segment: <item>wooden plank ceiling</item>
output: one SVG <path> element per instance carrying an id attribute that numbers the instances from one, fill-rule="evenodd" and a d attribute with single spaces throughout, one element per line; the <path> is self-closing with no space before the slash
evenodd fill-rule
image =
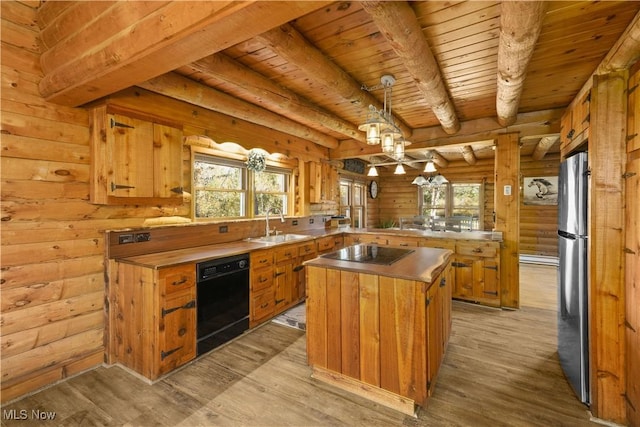
<path id="1" fill-rule="evenodd" d="M 628 27 L 637 29 L 640 1 L 564 1 L 530 2 L 472 1 L 359 2 L 180 2 L 44 2 L 38 17 L 43 45 L 41 93 L 51 102 L 77 106 L 135 85 L 311 140 L 329 149 L 332 158 L 361 157 L 378 163 L 390 160 L 381 155 L 379 146 L 366 146 L 363 133 L 356 129 L 364 122 L 369 104 L 382 107 L 383 89 L 362 90 L 380 85 L 381 75 L 393 74 L 392 113 L 404 136 L 413 143 L 407 147 L 408 160 L 424 158 L 428 150 L 444 162 L 464 159 L 469 162 L 493 156 L 488 131 L 532 128 L 523 134 L 524 152 L 542 157 L 546 151 L 558 151 L 558 118 Z M 635 60 L 640 49 L 637 42 L 624 47 L 623 60 Z"/>

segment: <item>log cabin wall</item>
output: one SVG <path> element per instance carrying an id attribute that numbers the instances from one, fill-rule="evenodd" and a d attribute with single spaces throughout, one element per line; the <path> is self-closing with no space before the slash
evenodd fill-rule
<path id="1" fill-rule="evenodd" d="M 369 226 L 379 227 L 385 225 L 394 224 L 399 227 L 399 218 L 419 215 L 418 206 L 418 188 L 411 183 L 416 176 L 423 174 L 421 165 L 416 168 L 405 166 L 406 175 L 393 175 L 394 167 L 384 169 L 379 167 L 379 194 L 377 202 L 368 197 L 368 220 Z M 484 213 L 484 229 L 491 230 L 492 226 L 494 161 L 490 160 L 479 160 L 475 165 L 471 166 L 464 162 L 452 162 L 446 167 L 437 167 L 437 170 L 451 182 L 485 182 Z"/>
<path id="2" fill-rule="evenodd" d="M 519 248 L 521 254 L 532 255 L 538 255 L 554 257 L 558 257 L 557 218 L 558 205 L 526 205 L 521 197 L 520 216 L 520 237 Z M 537 177 L 558 176 L 560 159 L 559 153 L 549 153 L 541 160 L 535 160 L 530 156 L 521 156 L 521 174 L 523 178 L 530 177 Z"/>
<path id="3" fill-rule="evenodd" d="M 150 219 L 190 217 L 190 203 L 148 206 L 134 205 L 109 206 L 89 204 L 90 154 L 90 121 L 87 109 L 65 107 L 46 102 L 40 95 L 38 84 L 42 77 L 36 17 L 37 2 L 2 1 L 1 6 L 2 139 L 1 180 L 2 207 L 1 338 L 2 402 L 8 401 L 103 363 L 104 358 L 105 230 L 146 227 Z M 194 107 L 133 87 L 108 98 L 112 105 L 178 121 L 184 125 L 184 135 L 206 135 L 219 142 L 236 141 L 248 148 L 260 146 L 271 152 L 282 152 L 302 163 L 329 157 L 327 150 L 310 142 L 201 108 Z M 316 207 L 307 202 L 304 194 L 296 194 L 302 213 L 331 211 L 331 205 Z M 183 151 L 185 184 L 190 182 L 190 151 L 186 147 Z"/>
<path id="4" fill-rule="evenodd" d="M 378 180 L 380 187 L 378 199 L 367 198 L 367 219 L 370 227 L 378 227 L 394 224 L 399 227 L 399 218 L 418 215 L 418 188 L 410 183 L 416 176 L 422 173 L 421 168 L 417 169 L 405 167 L 406 175 L 393 175 L 393 168 L 380 168 Z M 557 231 L 557 206 L 526 205 L 521 201 L 520 246 L 520 252 L 524 254 L 556 257 L 558 248 Z M 452 162 L 446 167 L 438 167 L 438 172 L 452 182 L 484 182 L 483 228 L 490 231 L 493 227 L 494 187 L 494 160 L 482 160 L 471 166 L 465 162 Z M 523 177 L 544 176 L 558 176 L 560 153 L 549 153 L 541 160 L 536 161 L 530 156 L 521 156 L 521 172 Z"/>

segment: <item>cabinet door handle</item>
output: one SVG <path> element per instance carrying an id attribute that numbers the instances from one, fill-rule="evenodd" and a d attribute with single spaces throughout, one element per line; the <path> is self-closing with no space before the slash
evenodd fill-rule
<path id="1" fill-rule="evenodd" d="M 169 190 L 172 192 L 178 194 L 182 194 L 183 192 L 183 187 L 175 187 Z"/>
<path id="2" fill-rule="evenodd" d="M 162 317 L 175 311 L 182 309 L 190 309 L 195 308 L 196 303 L 195 300 L 192 300 L 182 306 L 173 307 L 168 309 L 163 308 L 162 311 Z"/>
<path id="3" fill-rule="evenodd" d="M 429 306 L 431 302 L 432 298 L 427 298 L 425 301 L 425 306 Z"/>
<path id="4" fill-rule="evenodd" d="M 269 280 L 267 279 L 269 278 L 263 277 L 261 277 L 258 281 L 260 282 L 258 283 L 263 283 Z"/>
<path id="5" fill-rule="evenodd" d="M 181 280 L 172 282 L 172 286 L 178 286 L 183 284 L 187 282 L 187 278 L 185 277 L 184 276 Z"/>
<path id="6" fill-rule="evenodd" d="M 264 309 L 268 307 L 269 305 L 269 303 L 268 302 L 263 304 L 259 307 L 262 309 Z"/>
<path id="7" fill-rule="evenodd" d="M 268 259 L 262 259 L 258 262 L 260 263 L 264 263 L 268 262 Z"/>
<path id="8" fill-rule="evenodd" d="M 294 273 L 295 272 L 297 272 L 303 269 L 304 267 L 304 265 L 299 265 L 293 268 Z"/>
<path id="9" fill-rule="evenodd" d="M 183 348 L 181 346 L 170 350 L 166 352 L 165 351 L 161 351 L 161 360 L 163 360 L 167 357 Z"/>
<path id="10" fill-rule="evenodd" d="M 484 266 L 485 269 L 490 269 L 496 271 L 498 270 L 498 267 L 496 266 Z"/>
<path id="11" fill-rule="evenodd" d="M 446 285 L 446 278 L 441 278 L 440 285 L 438 286 L 442 287 L 445 287 Z"/>
<path id="12" fill-rule="evenodd" d="M 278 277 L 285 274 L 285 272 L 276 272 L 274 276 L 274 277 Z"/>
<path id="13" fill-rule="evenodd" d="M 277 299 L 276 298 L 275 303 L 278 304 L 282 302 L 286 300 L 284 299 Z"/>
<path id="14" fill-rule="evenodd" d="M 131 186 L 127 185 L 116 184 L 113 182 L 111 182 L 111 191 L 114 191 L 118 189 L 132 189 L 136 188 L 135 186 Z"/>

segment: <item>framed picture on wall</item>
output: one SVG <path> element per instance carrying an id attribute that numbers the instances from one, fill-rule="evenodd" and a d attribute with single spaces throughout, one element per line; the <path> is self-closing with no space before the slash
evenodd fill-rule
<path id="1" fill-rule="evenodd" d="M 525 177 L 523 184 L 523 200 L 525 205 L 557 205 L 558 201 L 558 176 L 547 176 L 543 177 Z"/>

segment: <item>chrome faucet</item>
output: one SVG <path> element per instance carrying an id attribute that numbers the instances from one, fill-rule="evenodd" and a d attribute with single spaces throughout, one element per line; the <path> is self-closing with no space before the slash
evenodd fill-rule
<path id="1" fill-rule="evenodd" d="M 269 221 L 269 214 L 279 212 L 280 216 L 280 220 L 283 224 L 285 221 L 284 216 L 282 210 L 277 208 L 267 208 L 266 213 L 266 222 L 265 235 L 267 238 L 270 234 Z"/>

